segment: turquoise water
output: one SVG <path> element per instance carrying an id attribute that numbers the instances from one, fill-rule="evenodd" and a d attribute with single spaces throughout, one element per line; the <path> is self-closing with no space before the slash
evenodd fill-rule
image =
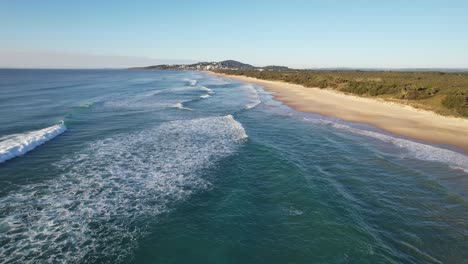
<path id="1" fill-rule="evenodd" d="M 260 87 L 195 72 L 107 70 L 0 70 L 0 263 L 333 263 L 468 263 L 467 239 L 468 235 L 468 157 L 454 149 L 423 144 L 394 136 L 362 124 L 354 124 L 310 114 L 299 113 L 276 101 Z"/>

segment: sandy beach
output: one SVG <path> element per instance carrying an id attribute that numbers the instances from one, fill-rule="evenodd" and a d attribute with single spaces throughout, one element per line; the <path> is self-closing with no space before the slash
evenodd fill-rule
<path id="1" fill-rule="evenodd" d="M 442 116 L 430 111 L 421 110 L 402 104 L 387 102 L 381 99 L 366 98 L 346 94 L 329 89 L 310 88 L 299 85 L 281 82 L 262 80 L 243 76 L 229 75 L 212 73 L 221 77 L 233 79 L 239 81 L 253 83 L 262 86 L 268 91 L 272 92 L 275 99 L 282 102 L 299 111 L 315 113 L 348 121 L 368 124 L 398 135 L 418 140 L 426 141 L 435 144 L 455 146 L 466 153 L 468 152 L 468 120 L 460 118 Z"/>

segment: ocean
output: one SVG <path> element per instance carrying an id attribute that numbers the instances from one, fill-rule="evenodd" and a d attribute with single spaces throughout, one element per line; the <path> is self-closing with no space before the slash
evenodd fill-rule
<path id="1" fill-rule="evenodd" d="M 300 113 L 277 101 L 261 87 L 192 71 L 82 70 L 24 70 L 0 69 L 0 263 L 468 263 L 468 155 L 446 146 L 435 146 L 389 134 L 364 124 L 350 123 L 313 114 Z"/>

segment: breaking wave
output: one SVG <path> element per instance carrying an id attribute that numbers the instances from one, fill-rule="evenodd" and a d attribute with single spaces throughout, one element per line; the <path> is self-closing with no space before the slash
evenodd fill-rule
<path id="1" fill-rule="evenodd" d="M 211 95 L 207 94 L 203 94 L 205 95 L 201 95 L 200 98 L 204 98 L 203 99 L 211 97 Z"/>
<path id="2" fill-rule="evenodd" d="M 209 94 L 215 93 L 214 92 L 212 89 L 202 86 L 197 87 L 199 88 L 199 90 L 207 92 Z"/>
<path id="3" fill-rule="evenodd" d="M 194 192 L 206 189 L 210 186 L 210 182 L 202 177 L 202 172 L 213 165 L 220 159 L 233 153 L 247 136 L 241 124 L 228 114 L 228 116 L 169 122 L 140 132 L 123 134 L 94 142 L 82 151 L 60 161 L 56 165 L 61 172 L 58 177 L 40 184 L 30 184 L 0 199 L 0 263 L 57 263 L 122 262 L 133 253 L 137 242 L 148 231 L 143 226 L 156 216 L 170 210 L 174 204 L 188 198 Z"/>
<path id="4" fill-rule="evenodd" d="M 457 152 L 413 141 L 392 136 L 372 131 L 355 128 L 348 125 L 317 119 L 318 120 L 306 118 L 305 121 L 318 122 L 330 125 L 336 128 L 348 131 L 357 134 L 374 138 L 394 145 L 407 151 L 410 156 L 422 160 L 445 163 L 455 169 L 461 169 L 468 173 L 468 156 L 462 154 Z"/>
<path id="5" fill-rule="evenodd" d="M 192 79 L 184 79 L 185 82 L 187 82 L 187 85 L 192 86 L 196 86 L 198 82 L 198 80 Z"/>
<path id="6" fill-rule="evenodd" d="M 61 134 L 66 130 L 64 123 L 63 123 L 39 130 L 18 134 L 14 134 L 6 136 L 0 138 L 0 163 L 4 162 L 17 156 L 22 155 L 30 151 Z"/>
<path id="7" fill-rule="evenodd" d="M 245 105 L 245 109 L 250 109 L 255 107 L 261 103 L 261 101 L 259 95 L 257 91 L 253 85 L 245 85 L 241 87 L 240 88 L 247 93 L 247 98 L 249 101 L 250 102 Z"/>
<path id="8" fill-rule="evenodd" d="M 175 108 L 183 110 L 187 110 L 192 111 L 192 109 L 190 108 L 184 107 L 183 103 L 181 102 L 177 103 L 174 105 Z"/>
<path id="9" fill-rule="evenodd" d="M 245 106 L 245 109 L 250 109 L 255 107 L 261 103 L 261 101 L 259 100 L 255 100 L 249 103 Z"/>

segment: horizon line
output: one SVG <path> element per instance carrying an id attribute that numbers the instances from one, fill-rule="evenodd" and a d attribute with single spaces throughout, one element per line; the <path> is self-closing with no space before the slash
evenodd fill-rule
<path id="1" fill-rule="evenodd" d="M 349 71 L 355 70 L 386 71 L 409 71 L 413 70 L 424 71 L 440 71 L 447 70 L 463 72 L 468 72 L 468 68 L 462 67 L 344 67 L 339 66 L 335 67 L 315 67 L 297 68 L 293 68 L 287 67 L 291 70 L 326 70 Z M 165 65 L 186 65 L 197 64 L 195 63 L 185 64 L 159 64 L 144 66 L 120 67 L 76 67 L 78 68 L 70 67 L 62 67 L 64 68 L 56 67 L 0 67 L 0 70 L 126 70 L 135 68 L 152 66 Z M 260 68 L 267 66 L 253 66 Z M 281 65 L 274 65 L 277 66 L 283 66 Z"/>

